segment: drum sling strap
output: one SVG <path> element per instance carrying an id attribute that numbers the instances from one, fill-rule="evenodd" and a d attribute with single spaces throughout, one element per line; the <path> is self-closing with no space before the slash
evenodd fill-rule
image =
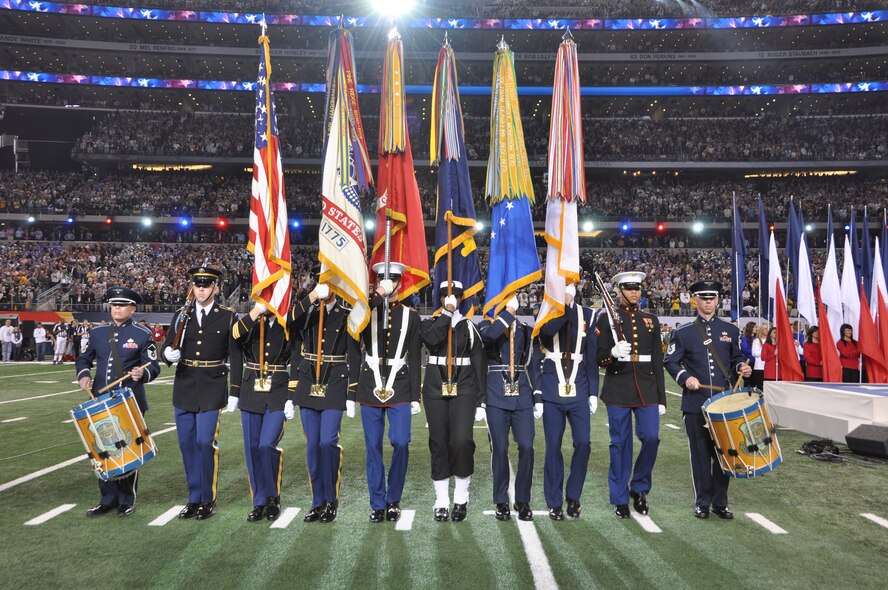
<path id="1" fill-rule="evenodd" d="M 705 328 L 699 320 L 695 320 L 694 325 L 697 331 L 700 335 L 703 341 L 703 343 L 707 348 L 709 353 L 714 359 L 728 387 L 732 382 L 732 378 L 726 368 L 720 356 L 714 346 L 712 337 L 708 335 Z"/>

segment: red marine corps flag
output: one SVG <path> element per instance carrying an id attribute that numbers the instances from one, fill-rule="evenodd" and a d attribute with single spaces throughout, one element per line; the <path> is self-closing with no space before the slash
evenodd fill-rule
<path id="1" fill-rule="evenodd" d="M 401 278 L 398 296 L 402 301 L 430 283 L 424 223 L 408 133 L 405 106 L 406 98 L 402 72 L 403 50 L 401 39 L 397 32 L 392 31 L 386 46 L 381 102 L 378 181 L 378 194 L 376 231 L 371 264 L 382 262 L 399 262 L 407 267 Z"/>
<path id="2" fill-rule="evenodd" d="M 364 225 L 358 193 L 365 192 L 372 183 L 371 168 L 358 105 L 352 40 L 348 31 L 341 27 L 331 32 L 328 47 L 326 115 L 326 140 L 324 152 L 322 199 L 322 218 L 319 231 L 319 257 L 321 264 L 320 282 L 328 284 L 334 293 L 350 304 L 352 308 L 348 318 L 348 331 L 356 340 L 369 320 L 368 288 L 369 282 Z"/>
<path id="3" fill-rule="evenodd" d="M 274 313 L 279 323 L 286 329 L 286 316 L 290 308 L 291 290 L 291 257 L 283 178 L 274 103 L 270 81 L 271 70 L 269 42 L 263 20 L 263 30 L 258 42 L 264 47 L 260 55 L 258 76 L 256 86 L 254 163 L 250 205 L 248 250 L 255 255 L 252 283 L 251 298 L 267 306 L 268 310 Z"/>

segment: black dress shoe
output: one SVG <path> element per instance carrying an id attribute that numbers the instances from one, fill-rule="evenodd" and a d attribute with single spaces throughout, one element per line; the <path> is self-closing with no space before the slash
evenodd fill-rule
<path id="1" fill-rule="evenodd" d="M 210 502 L 199 505 L 201 506 L 197 509 L 196 518 L 198 520 L 204 520 L 210 518 L 214 514 L 215 510 L 215 502 Z"/>
<path id="2" fill-rule="evenodd" d="M 280 502 L 279 496 L 269 498 L 267 505 L 265 507 L 265 515 L 266 519 L 270 521 L 274 521 L 278 519 L 281 513 Z"/>
<path id="3" fill-rule="evenodd" d="M 385 509 L 375 509 L 377 510 L 372 510 L 369 516 L 369 521 L 372 523 L 380 523 L 387 519 L 386 518 L 387 514 Z"/>
<path id="4" fill-rule="evenodd" d="M 549 517 L 551 520 L 560 521 L 564 520 L 564 515 L 562 507 L 558 505 L 558 507 L 549 508 Z"/>
<path id="5" fill-rule="evenodd" d="M 118 506 L 117 516 L 122 518 L 130 516 L 135 512 L 135 507 L 131 505 L 122 504 Z"/>
<path id="6" fill-rule="evenodd" d="M 337 515 L 337 507 L 335 503 L 329 502 L 325 506 L 321 514 L 320 519 L 320 523 L 329 523 L 335 520 Z"/>
<path id="7" fill-rule="evenodd" d="M 182 519 L 186 519 L 190 518 L 195 517 L 200 506 L 200 503 L 187 503 L 185 507 L 179 512 L 178 518 Z"/>
<path id="8" fill-rule="evenodd" d="M 498 520 L 503 521 L 507 521 L 511 519 L 511 515 L 509 505 L 506 503 L 496 503 L 495 518 Z"/>
<path id="9" fill-rule="evenodd" d="M 705 519 L 709 518 L 709 508 L 702 506 L 697 506 L 694 510 L 694 515 L 696 518 Z"/>
<path id="10" fill-rule="evenodd" d="M 467 513 L 467 503 L 458 504 L 454 503 L 453 508 L 451 514 L 451 520 L 455 522 L 460 522 L 466 519 Z"/>
<path id="11" fill-rule="evenodd" d="M 734 515 L 727 507 L 713 506 L 711 511 L 716 514 L 719 518 L 726 520 L 730 520 L 734 519 Z"/>
<path id="12" fill-rule="evenodd" d="M 445 508 L 434 508 L 434 520 L 437 522 L 445 522 L 449 520 L 449 512 L 448 508 L 444 507 Z"/>
<path id="13" fill-rule="evenodd" d="M 575 519 L 580 517 L 581 507 L 579 502 L 567 498 L 567 508 L 566 512 L 568 516 Z"/>
<path id="14" fill-rule="evenodd" d="M 632 497 L 633 501 L 633 506 L 636 512 L 643 515 L 647 515 L 649 512 L 649 508 L 646 499 L 646 493 L 634 493 L 630 492 L 630 496 Z"/>
<path id="15" fill-rule="evenodd" d="M 522 521 L 533 521 L 533 512 L 528 503 L 524 502 L 517 502 L 514 504 L 514 508 L 518 513 L 518 519 Z"/>
<path id="16" fill-rule="evenodd" d="M 101 516 L 115 509 L 117 506 L 100 504 L 86 511 L 86 515 L 89 517 Z"/>
<path id="17" fill-rule="evenodd" d="M 312 507 L 310 511 L 307 513 L 303 519 L 304 522 L 314 522 L 319 520 L 323 511 L 325 506 L 324 505 L 316 507 Z"/>
<path id="18" fill-rule="evenodd" d="M 401 509 L 398 501 L 392 503 L 388 503 L 385 512 L 385 519 L 388 521 L 398 521 L 401 515 Z"/>
<path id="19" fill-rule="evenodd" d="M 616 517 L 624 519 L 630 518 L 630 513 L 628 505 L 616 505 L 614 509 L 614 513 Z"/>
<path id="20" fill-rule="evenodd" d="M 250 511 L 247 517 L 248 522 L 255 522 L 261 520 L 265 515 L 265 505 L 257 505 Z"/>

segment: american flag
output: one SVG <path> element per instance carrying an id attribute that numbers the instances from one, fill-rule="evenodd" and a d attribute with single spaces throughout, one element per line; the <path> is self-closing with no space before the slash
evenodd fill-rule
<path id="1" fill-rule="evenodd" d="M 268 39 L 264 33 L 259 40 L 264 47 L 260 53 L 259 68 L 256 90 L 254 159 L 249 226 L 249 241 L 248 248 L 255 258 L 252 282 L 251 299 L 266 305 L 277 317 L 279 323 L 286 329 L 286 316 L 289 310 L 291 295 L 291 257 L 282 167 L 273 95 L 269 81 L 271 72 Z"/>

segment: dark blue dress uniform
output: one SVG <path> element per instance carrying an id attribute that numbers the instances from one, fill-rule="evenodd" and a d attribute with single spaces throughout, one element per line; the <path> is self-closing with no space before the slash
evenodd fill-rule
<path id="1" fill-rule="evenodd" d="M 134 368 L 150 363 L 144 370 L 144 377 L 139 381 L 126 380 L 122 385 L 131 389 L 138 406 L 143 415 L 147 413 L 148 405 L 144 385 L 159 376 L 160 369 L 157 359 L 157 351 L 149 329 L 128 319 L 120 325 L 114 324 L 97 326 L 91 330 L 88 347 L 76 358 L 75 365 L 78 380 L 88 374 L 95 363 L 96 373 L 92 383 L 92 394 L 98 396 L 98 391 Z M 100 505 L 107 506 L 135 506 L 138 471 L 117 480 L 98 482 L 101 493 Z M 115 302 L 115 294 L 122 294 L 132 298 L 133 304 L 141 299 L 135 292 L 128 289 L 110 288 L 106 297 L 111 302 Z"/>
<path id="2" fill-rule="evenodd" d="M 544 496 L 550 509 L 560 508 L 565 498 L 570 502 L 579 503 L 586 477 L 590 452 L 590 416 L 589 397 L 598 395 L 597 339 L 595 333 L 595 311 L 576 303 L 566 308 L 563 315 L 547 322 L 541 327 L 534 349 L 534 358 L 531 364 L 531 382 L 541 389 L 544 408 L 543 421 L 546 444 L 544 470 Z M 573 451 L 569 475 L 564 490 L 564 462 L 561 449 L 564 432 L 569 420 L 571 428 Z"/>
<path id="3" fill-rule="evenodd" d="M 367 478 L 371 509 L 376 512 L 400 503 L 406 477 L 411 439 L 411 402 L 419 402 L 422 366 L 422 345 L 420 335 L 421 318 L 417 311 L 400 303 L 387 303 L 383 297 L 377 296 L 370 300 L 371 314 L 370 321 L 360 335 L 366 353 L 359 377 L 355 399 L 361 406 L 361 418 L 365 439 Z M 387 486 L 382 447 L 386 416 L 389 423 L 389 442 L 393 448 Z M 383 328 L 385 305 L 388 305 L 388 329 Z M 392 391 L 392 395 L 388 400 L 386 390 Z"/>
<path id="4" fill-rule="evenodd" d="M 623 335 L 632 348 L 628 358 L 616 359 L 610 353 L 616 342 L 608 315 L 601 313 L 596 326 L 598 338 L 597 354 L 598 364 L 606 369 L 600 397 L 607 407 L 610 439 L 610 464 L 608 476 L 610 503 L 615 506 L 627 506 L 630 494 L 634 497 L 651 492 L 652 472 L 656 459 L 659 443 L 659 405 L 666 406 L 666 398 L 660 325 L 658 316 L 624 304 L 615 309 L 622 323 Z M 633 469 L 632 458 L 633 454 L 632 419 L 634 413 L 635 419 L 635 432 L 642 444 Z"/>
<path id="5" fill-rule="evenodd" d="M 695 506 L 708 510 L 710 504 L 716 508 L 726 508 L 728 504 L 728 487 L 730 479 L 722 470 L 718 461 L 713 440 L 705 427 L 702 406 L 707 399 L 734 386 L 725 377 L 710 353 L 696 325 L 702 326 L 726 369 L 732 372 L 728 379 L 735 378 L 745 360 L 739 346 L 739 328 L 716 317 L 706 321 L 698 315 L 694 321 L 675 330 L 668 346 L 664 364 L 667 371 L 683 389 L 681 407 L 689 443 L 693 482 L 696 497 Z M 691 391 L 684 386 L 690 376 L 696 377 L 701 384 L 715 386 L 717 390 L 700 389 Z"/>
<path id="6" fill-rule="evenodd" d="M 292 365 L 291 380 L 295 382 L 294 400 L 300 407 L 300 415 L 306 442 L 306 459 L 311 482 L 312 508 L 325 510 L 321 518 L 325 523 L 335 518 L 338 502 L 343 449 L 339 444 L 341 421 L 347 398 L 354 396 L 360 368 L 360 351 L 358 343 L 348 334 L 347 321 L 350 309 L 342 305 L 337 298 L 325 308 L 323 332 L 321 339 L 323 353 L 319 380 L 316 375 L 317 347 L 319 333 L 320 304 L 312 304 L 307 295 L 292 308 L 290 320 L 301 333 L 302 347 Z M 317 386 L 326 386 L 322 391 Z"/>
<path id="7" fill-rule="evenodd" d="M 283 450 L 278 446 L 284 434 L 286 421 L 283 409 L 287 401 L 295 401 L 294 394 L 289 389 L 291 347 L 287 332 L 274 316 L 264 315 L 254 321 L 250 315 L 245 315 L 234 324 L 231 331 L 232 337 L 239 347 L 243 361 L 241 375 L 232 374 L 232 381 L 239 381 L 240 388 L 232 387 L 232 395 L 238 397 L 244 439 L 245 453 L 253 505 L 262 508 L 251 513 L 253 521 L 263 516 L 267 507 L 269 520 L 276 519 L 279 512 L 283 457 Z M 257 391 L 257 382 L 263 374 L 260 362 L 264 358 L 264 374 L 270 382 L 270 391 Z M 293 325 L 289 324 L 288 329 L 293 331 Z M 264 332 L 264 343 L 261 337 Z"/>
<path id="8" fill-rule="evenodd" d="M 201 310 L 197 304 L 189 311 L 181 310 L 173 317 L 163 345 L 164 350 L 171 345 L 181 322 L 187 321 L 179 347 L 181 358 L 177 363 L 173 391 L 173 405 L 179 445 L 182 455 L 189 495 L 187 504 L 204 506 L 208 517 L 214 510 L 217 492 L 219 453 L 218 437 L 220 426 L 221 409 L 226 405 L 229 388 L 229 368 L 226 364 L 230 357 L 233 374 L 240 375 L 240 351 L 231 337 L 231 328 L 237 318 L 234 310 L 214 302 L 210 307 Z M 232 383 L 232 389 L 239 387 L 239 383 Z"/>
<path id="9" fill-rule="evenodd" d="M 448 333 L 451 329 L 452 314 L 445 310 L 437 316 L 423 320 L 421 326 L 421 336 L 429 354 L 422 391 L 423 402 L 426 409 L 429 433 L 429 447 L 431 455 L 431 476 L 434 481 L 447 480 L 451 477 L 468 478 L 473 474 L 475 444 L 473 438 L 473 423 L 476 409 L 484 404 L 486 395 L 486 359 L 480 335 L 471 320 L 463 318 L 453 329 L 452 344 L 452 371 L 450 383 L 456 384 L 456 396 L 442 397 L 442 385 L 448 381 L 447 356 Z"/>
<path id="10" fill-rule="evenodd" d="M 495 320 L 489 319 L 480 325 L 480 333 L 487 352 L 488 370 L 486 381 L 486 414 L 492 449 L 493 499 L 495 504 L 508 503 L 508 488 L 510 471 L 508 453 L 510 428 L 518 448 L 518 460 L 515 481 L 515 503 L 530 503 L 530 498 L 534 461 L 533 445 L 535 434 L 533 407 L 535 402 L 542 402 L 541 392 L 534 396 L 527 369 L 531 354 L 532 330 L 527 324 L 520 322 L 504 308 Z M 511 351 L 514 350 L 514 378 L 510 372 Z"/>

